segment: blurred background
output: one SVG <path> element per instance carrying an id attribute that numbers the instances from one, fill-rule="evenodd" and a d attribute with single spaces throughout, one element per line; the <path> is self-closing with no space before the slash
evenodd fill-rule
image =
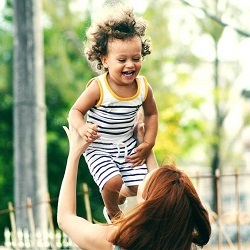
<path id="1" fill-rule="evenodd" d="M 154 92 L 159 111 L 159 128 L 157 140 L 154 149 L 159 163 L 173 160 L 192 177 L 202 199 L 211 212 L 211 218 L 215 223 L 211 245 L 221 242 L 233 249 L 250 249 L 243 245 L 250 242 L 250 190 L 248 186 L 250 176 L 250 2 L 243 0 L 157 0 L 131 0 L 126 2 L 134 8 L 136 14 L 146 19 L 149 25 L 146 34 L 152 41 L 152 53 L 146 57 L 140 74 L 146 76 Z M 53 230 L 57 229 L 56 218 L 57 199 L 65 167 L 68 148 L 68 142 L 62 126 L 67 124 L 67 115 L 73 103 L 84 89 L 88 80 L 95 75 L 83 54 L 83 44 L 86 30 L 95 16 L 100 14 L 104 5 L 111 5 L 120 1 L 88 0 L 27 0 L 23 1 L 1 0 L 0 5 L 0 195 L 0 245 L 5 245 L 6 229 L 13 231 L 13 225 L 10 218 L 11 206 L 13 206 L 17 228 L 31 228 L 30 218 L 27 214 L 27 201 L 22 197 L 30 197 L 33 202 L 35 228 L 53 226 Z M 78 214 L 86 217 L 87 210 L 82 185 L 87 183 L 92 220 L 104 222 L 102 212 L 103 204 L 97 187 L 93 180 L 82 158 L 78 181 Z M 52 221 L 47 220 L 47 203 L 49 203 Z M 43 204 L 46 205 L 43 209 L 36 209 Z M 217 229 L 223 229 L 220 236 Z"/>

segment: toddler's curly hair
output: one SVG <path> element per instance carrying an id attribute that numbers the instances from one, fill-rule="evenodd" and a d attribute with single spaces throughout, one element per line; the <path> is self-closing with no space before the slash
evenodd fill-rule
<path id="1" fill-rule="evenodd" d="M 141 38 L 145 35 L 145 31 L 147 27 L 147 21 L 141 18 L 136 18 L 131 8 L 113 8 L 109 10 L 102 10 L 106 13 L 100 18 L 91 24 L 86 34 L 88 42 L 85 45 L 85 54 L 88 60 L 93 63 L 94 68 L 98 71 L 108 71 L 103 66 L 101 60 L 101 56 L 107 54 L 108 41 L 113 38 L 122 40 L 136 36 L 138 36 Z M 143 57 L 151 53 L 151 45 L 149 39 L 142 40 L 142 49 L 141 53 Z"/>

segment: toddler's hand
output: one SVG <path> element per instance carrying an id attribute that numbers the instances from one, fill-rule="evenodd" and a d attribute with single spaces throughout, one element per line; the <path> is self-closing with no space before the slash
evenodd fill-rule
<path id="1" fill-rule="evenodd" d="M 68 127 L 64 126 L 63 127 L 67 135 L 69 142 L 69 148 L 71 153 L 75 153 L 79 155 L 80 156 L 86 149 L 89 145 L 91 143 L 86 142 L 74 128 L 73 128 L 70 123 Z"/>
<path id="2" fill-rule="evenodd" d="M 146 161 L 146 159 L 149 154 L 151 150 L 151 148 L 148 143 L 144 142 L 143 142 L 135 149 L 135 153 L 126 157 L 126 161 L 132 164 L 131 167 L 139 166 L 143 165 Z"/>
<path id="3" fill-rule="evenodd" d="M 90 123 L 86 123 L 85 125 L 78 129 L 78 131 L 81 136 L 86 142 L 90 142 L 90 143 L 99 138 L 100 138 L 100 135 L 98 133 L 98 126 L 95 124 Z"/>

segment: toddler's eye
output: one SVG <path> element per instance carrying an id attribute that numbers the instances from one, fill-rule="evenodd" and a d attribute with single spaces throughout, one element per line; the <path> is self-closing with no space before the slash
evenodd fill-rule
<path id="1" fill-rule="evenodd" d="M 137 57 L 133 59 L 133 60 L 137 62 L 141 60 L 141 57 Z"/>
<path id="2" fill-rule="evenodd" d="M 123 63 L 127 60 L 124 59 L 118 59 L 118 61 Z"/>

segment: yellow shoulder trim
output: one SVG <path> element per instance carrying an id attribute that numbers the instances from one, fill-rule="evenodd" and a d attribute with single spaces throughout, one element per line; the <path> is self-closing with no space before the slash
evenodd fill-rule
<path id="1" fill-rule="evenodd" d="M 145 86 L 145 91 L 144 102 L 146 100 L 148 93 L 149 84 L 145 76 L 142 76 L 143 81 Z"/>
<path id="2" fill-rule="evenodd" d="M 96 78 L 92 78 L 91 81 L 90 79 L 86 86 L 86 88 L 94 81 L 96 81 L 99 87 L 100 93 L 100 97 L 98 101 L 95 106 L 96 107 L 100 107 L 103 101 L 103 90 L 100 80 L 99 81 L 98 77 L 94 77 Z"/>

